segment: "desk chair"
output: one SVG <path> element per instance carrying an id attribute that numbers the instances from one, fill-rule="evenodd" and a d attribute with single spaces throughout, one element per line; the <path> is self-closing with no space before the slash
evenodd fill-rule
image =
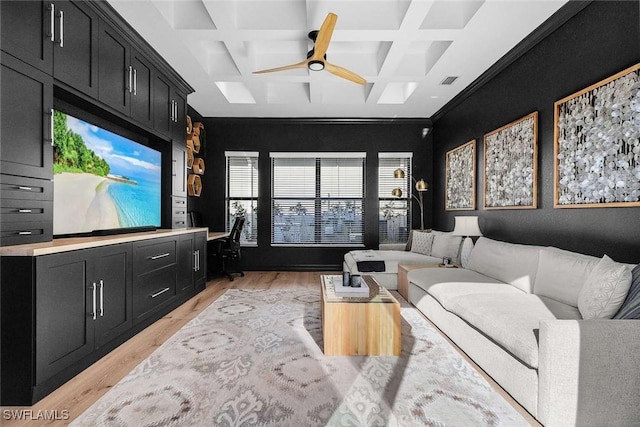
<path id="1" fill-rule="evenodd" d="M 221 273 L 229 277 L 230 282 L 234 280 L 232 274 L 236 273 L 244 276 L 243 271 L 231 271 L 227 270 L 227 262 L 232 261 L 237 262 L 241 260 L 241 251 L 240 240 L 242 229 L 244 225 L 245 219 L 244 217 L 236 217 L 229 236 L 222 239 L 218 239 L 212 242 L 215 248 L 214 255 L 220 260 L 221 266 Z"/>

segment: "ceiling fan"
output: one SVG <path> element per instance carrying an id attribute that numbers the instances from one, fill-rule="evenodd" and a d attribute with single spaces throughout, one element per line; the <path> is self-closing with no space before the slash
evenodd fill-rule
<path id="1" fill-rule="evenodd" d="M 325 70 L 337 76 L 348 80 L 358 84 L 364 85 L 366 80 L 348 69 L 326 62 L 326 51 L 331 40 L 332 34 L 337 21 L 337 15 L 329 12 L 319 31 L 312 31 L 307 35 L 314 43 L 314 47 L 307 54 L 307 59 L 298 63 L 259 71 L 254 71 L 254 74 L 260 74 L 302 68 L 307 68 L 312 71 L 320 71 Z"/>

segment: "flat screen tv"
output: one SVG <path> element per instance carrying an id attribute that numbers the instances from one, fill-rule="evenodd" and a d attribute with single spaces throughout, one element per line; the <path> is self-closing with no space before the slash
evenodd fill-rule
<path id="1" fill-rule="evenodd" d="M 54 115 L 54 193 L 53 212 L 54 222 L 53 233 L 56 237 L 94 233 L 121 232 L 142 227 L 159 227 L 161 223 L 161 153 L 144 145 L 65 113 L 55 110 Z"/>

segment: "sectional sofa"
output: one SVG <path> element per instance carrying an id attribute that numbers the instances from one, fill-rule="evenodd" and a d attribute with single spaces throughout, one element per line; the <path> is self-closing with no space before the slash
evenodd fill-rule
<path id="1" fill-rule="evenodd" d="M 616 263 L 606 257 L 602 259 L 549 247 L 512 244 L 481 237 L 473 248 L 467 267 L 458 269 L 426 268 L 409 271 L 408 299 L 528 411 L 546 426 L 640 426 L 640 320 L 624 320 L 610 319 L 626 301 L 629 286 L 639 286 L 640 267 Z"/>
<path id="2" fill-rule="evenodd" d="M 388 289 L 393 290 L 397 289 L 397 273 L 399 264 L 418 265 L 431 265 L 435 266 L 443 262 L 443 257 L 451 258 L 453 264 L 459 264 L 461 256 L 462 238 L 454 235 L 450 232 L 431 230 L 424 231 L 412 230 L 408 242 L 400 244 L 381 244 L 379 250 L 352 251 L 345 254 L 343 264 L 343 272 L 348 272 L 352 275 L 360 275 L 365 274 L 374 276 L 379 283 Z"/>

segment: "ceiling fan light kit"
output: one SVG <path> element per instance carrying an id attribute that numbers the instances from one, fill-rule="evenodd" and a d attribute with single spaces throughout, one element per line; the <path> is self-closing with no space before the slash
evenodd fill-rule
<path id="1" fill-rule="evenodd" d="M 345 68 L 326 62 L 326 52 L 330 42 L 337 20 L 337 15 L 333 13 L 329 13 L 325 19 L 320 29 L 309 32 L 308 36 L 315 44 L 313 48 L 308 52 L 306 60 L 298 63 L 254 72 L 254 74 L 259 74 L 282 71 L 300 68 L 307 68 L 312 71 L 321 71 L 325 70 L 332 74 L 355 83 L 363 85 L 367 82 L 365 79 L 353 72 Z"/>

